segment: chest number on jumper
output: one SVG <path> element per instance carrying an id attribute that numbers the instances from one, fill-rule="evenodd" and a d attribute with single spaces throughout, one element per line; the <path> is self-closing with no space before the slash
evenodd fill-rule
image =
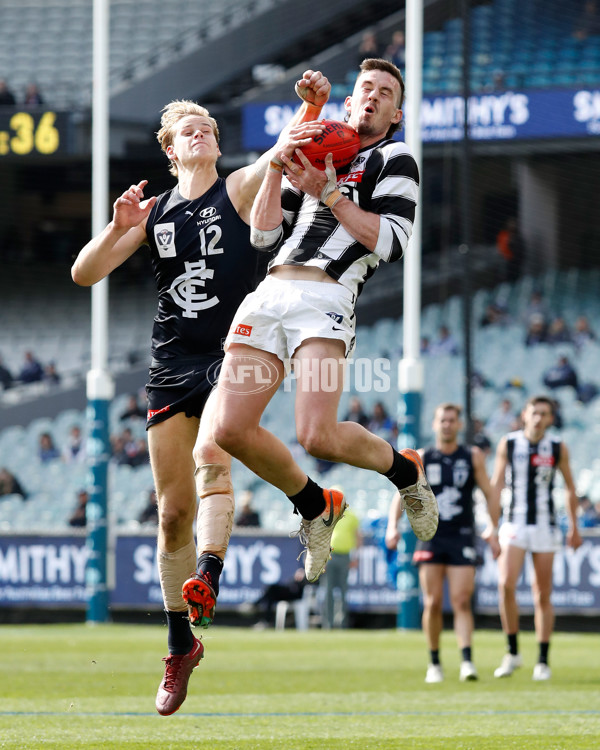
<path id="1" fill-rule="evenodd" d="M 224 251 L 223 247 L 218 247 L 218 243 L 220 242 L 222 235 L 222 231 L 220 226 L 216 224 L 212 224 L 206 228 L 203 228 L 199 231 L 200 245 L 201 252 L 203 256 L 210 255 L 222 254 Z"/>

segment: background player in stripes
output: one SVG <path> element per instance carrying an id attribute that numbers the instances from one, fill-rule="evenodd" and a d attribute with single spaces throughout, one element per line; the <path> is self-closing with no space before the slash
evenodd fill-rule
<path id="1" fill-rule="evenodd" d="M 416 451 L 396 452 L 389 443 L 354 422 L 337 422 L 337 410 L 343 387 L 345 359 L 353 349 L 355 333 L 354 304 L 363 284 L 382 260 L 391 262 L 401 258 L 412 231 L 419 179 L 417 166 L 405 143 L 390 138 L 401 124 L 404 86 L 400 71 L 386 60 L 370 59 L 363 61 L 353 92 L 345 101 L 349 125 L 359 133 L 361 150 L 339 178 L 328 154 L 325 172 L 312 167 L 300 150 L 294 150 L 304 167 L 292 163 L 293 150 L 277 150 L 252 211 L 252 240 L 256 247 L 277 252 L 269 267 L 270 273 L 254 294 L 248 296 L 237 312 L 226 345 L 227 352 L 219 382 L 215 440 L 264 479 L 284 491 L 302 517 L 300 534 L 307 546 L 305 569 L 308 580 L 317 580 L 329 557 L 332 532 L 346 505 L 341 491 L 323 491 L 294 461 L 286 445 L 259 425 L 262 413 L 285 374 L 285 363 L 292 359 L 296 380 L 296 430 L 299 443 L 313 456 L 377 471 L 387 476 L 402 493 L 407 513 L 418 537 L 431 539 L 437 526 L 437 506 Z M 227 373 L 243 373 L 258 358 L 273 374 L 271 388 L 263 387 L 258 377 L 226 379 Z M 318 376 L 327 369 L 327 384 Z M 287 174 L 282 186 L 283 168 Z"/>
<path id="2" fill-rule="evenodd" d="M 535 396 L 528 400 L 521 414 L 523 428 L 505 435 L 498 444 L 492 482 L 495 503 L 499 510 L 501 491 L 507 487 L 509 501 L 505 506 L 499 533 L 501 552 L 499 559 L 499 603 L 502 626 L 508 642 L 508 652 L 494 673 L 496 677 L 508 677 L 523 663 L 518 648 L 519 610 L 516 598 L 516 585 L 522 569 L 526 553 L 531 552 L 534 571 L 532 586 L 535 616 L 535 628 L 539 649 L 538 661 L 533 670 L 533 680 L 548 680 L 551 676 L 548 660 L 549 641 L 554 627 L 554 613 L 551 601 L 554 553 L 560 548 L 562 536 L 556 522 L 553 494 L 555 474 L 559 468 L 564 480 L 568 523 L 567 544 L 576 550 L 582 542 L 577 526 L 577 497 L 569 462 L 568 448 L 558 437 L 546 433 L 554 421 L 554 403 L 549 397 Z"/>
<path id="3" fill-rule="evenodd" d="M 422 622 L 430 652 L 430 659 L 425 680 L 429 683 L 441 682 L 444 677 L 439 656 L 440 637 L 443 627 L 443 602 L 444 578 L 448 581 L 449 595 L 454 617 L 454 628 L 461 654 L 460 681 L 475 680 L 478 676 L 472 660 L 472 636 L 474 625 L 471 604 L 475 584 L 476 538 L 473 491 L 477 485 L 484 494 L 490 515 L 490 523 L 482 535 L 488 542 L 495 558 L 500 552 L 496 530 L 498 521 L 483 453 L 478 447 L 459 444 L 458 435 L 462 427 L 460 406 L 450 403 L 443 403 L 436 408 L 432 426 L 436 444 L 420 451 L 429 480 L 439 505 L 440 522 L 435 536 L 428 542 L 418 542 L 413 559 L 419 566 L 419 578 L 424 600 Z M 396 494 L 390 507 L 386 537 L 387 548 L 395 549 L 399 540 L 398 523 L 402 510 L 400 495 Z"/>
<path id="4" fill-rule="evenodd" d="M 233 523 L 234 503 L 230 472 L 231 458 L 212 441 L 210 396 L 223 355 L 222 345 L 237 306 L 264 276 L 265 267 L 250 243 L 250 211 L 272 152 L 221 179 L 215 169 L 220 153 L 218 125 L 206 109 L 191 101 L 173 101 L 164 108 L 157 136 L 178 185 L 160 196 L 144 199 L 145 180 L 131 186 L 115 202 L 112 222 L 82 249 L 71 271 L 76 283 L 89 286 L 109 274 L 142 246 L 148 244 L 158 292 L 158 308 L 152 335 L 152 361 L 147 389 L 149 449 L 159 508 L 158 551 L 159 574 L 167 618 L 169 655 L 165 660 L 165 672 L 156 697 L 156 710 L 163 715 L 173 714 L 185 700 L 189 677 L 203 656 L 204 646 L 192 633 L 189 623 L 207 626 L 213 618 L 222 567 Z M 306 143 L 322 129 L 315 121 L 329 95 L 330 83 L 319 71 L 307 71 L 300 83 L 304 101 L 289 127 L 281 135 L 276 148 L 292 148 Z M 194 543 L 193 522 L 197 515 L 197 539 Z"/>

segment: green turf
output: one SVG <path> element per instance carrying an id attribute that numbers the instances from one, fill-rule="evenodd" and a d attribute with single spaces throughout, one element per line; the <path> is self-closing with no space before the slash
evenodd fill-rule
<path id="1" fill-rule="evenodd" d="M 348 749 L 507 750 L 598 750 L 600 746 L 600 635 L 555 634 L 550 652 L 554 678 L 548 683 L 534 683 L 530 677 L 537 650 L 531 633 L 521 637 L 525 666 L 509 679 L 496 681 L 491 674 L 503 656 L 504 642 L 500 632 L 477 632 L 474 643 L 474 657 L 480 672 L 479 682 L 462 684 L 458 680 L 458 655 L 452 633 L 444 633 L 442 655 L 447 680 L 439 685 L 424 685 L 426 653 L 422 634 L 391 631 L 259 631 L 214 627 L 203 636 L 207 655 L 191 678 L 189 698 L 177 714 L 164 719 L 154 712 L 154 695 L 161 678 L 166 638 L 164 627 L 107 625 L 0 626 L 0 748 L 116 748 L 133 749 L 202 748 L 206 750 L 344 750 Z"/>

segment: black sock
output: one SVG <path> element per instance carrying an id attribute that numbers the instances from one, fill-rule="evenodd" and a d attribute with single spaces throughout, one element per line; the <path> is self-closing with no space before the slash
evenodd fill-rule
<path id="1" fill-rule="evenodd" d="M 168 646 L 170 654 L 177 655 L 185 655 L 192 649 L 194 642 L 194 637 L 192 633 L 188 617 L 187 611 L 171 611 L 165 610 L 168 628 Z"/>
<path id="2" fill-rule="evenodd" d="M 517 633 L 507 635 L 509 653 L 514 656 L 518 655 Z"/>
<path id="3" fill-rule="evenodd" d="M 414 463 L 400 454 L 392 446 L 393 456 L 393 462 L 391 468 L 384 474 L 399 490 L 417 483 L 418 471 Z"/>
<path id="4" fill-rule="evenodd" d="M 209 583 L 218 597 L 219 590 L 219 581 L 224 563 L 217 555 L 210 553 L 204 553 L 198 558 L 197 565 L 197 572 L 202 574 L 207 578 Z"/>
<path id="5" fill-rule="evenodd" d="M 436 665 L 440 665 L 439 653 L 439 649 L 435 649 L 437 650 L 430 650 L 430 654 L 431 664 Z"/>
<path id="6" fill-rule="evenodd" d="M 295 512 L 299 512 L 302 517 L 306 520 L 312 520 L 318 517 L 326 509 L 326 504 L 322 488 L 309 477 L 307 483 L 301 491 L 294 495 L 288 497 L 295 507 Z"/>
<path id="7" fill-rule="evenodd" d="M 548 664 L 549 642 L 539 642 L 539 656 L 538 663 Z"/>
<path id="8" fill-rule="evenodd" d="M 469 661 L 469 663 L 472 659 L 472 651 L 470 646 L 468 646 L 461 649 L 462 656 L 462 660 L 465 661 Z"/>

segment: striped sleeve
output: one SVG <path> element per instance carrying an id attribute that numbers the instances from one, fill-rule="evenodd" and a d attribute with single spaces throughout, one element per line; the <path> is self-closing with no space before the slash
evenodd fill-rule
<path id="1" fill-rule="evenodd" d="M 414 159 L 407 151 L 404 143 L 395 142 L 387 144 L 380 149 L 379 171 L 377 175 L 371 201 L 371 210 L 380 215 L 380 228 L 377 244 L 373 252 L 383 261 L 393 262 L 401 258 L 405 250 L 412 231 L 418 194 L 419 180 L 418 168 Z"/>

